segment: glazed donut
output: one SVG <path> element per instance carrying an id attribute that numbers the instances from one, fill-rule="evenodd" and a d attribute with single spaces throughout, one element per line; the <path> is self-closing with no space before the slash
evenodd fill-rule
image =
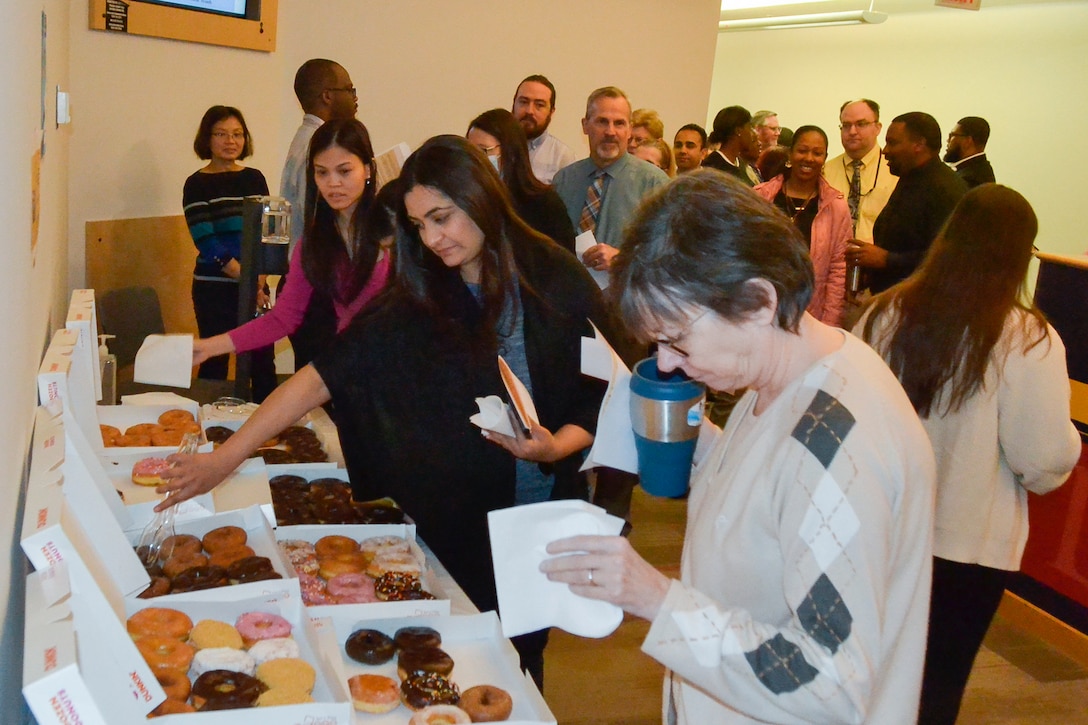
<path id="1" fill-rule="evenodd" d="M 466 711 L 459 707 L 454 705 L 439 704 L 425 707 L 413 714 L 409 721 L 409 725 L 459 725 L 474 722 Z"/>
<path id="2" fill-rule="evenodd" d="M 351 677 L 348 682 L 354 708 L 359 711 L 378 714 L 388 712 L 396 708 L 400 703 L 400 689 L 394 680 L 385 676 L 370 674 L 364 674 Z"/>
<path id="3" fill-rule="evenodd" d="M 191 705 L 184 701 L 168 698 L 161 703 L 152 711 L 148 715 L 149 718 L 175 714 L 193 713 L 197 710 Z"/>
<path id="4" fill-rule="evenodd" d="M 303 690 L 287 687 L 276 687 L 267 690 L 259 696 L 256 705 L 258 707 L 269 707 L 298 704 L 315 702 L 310 693 Z"/>
<path id="5" fill-rule="evenodd" d="M 198 591 L 230 585 L 226 570 L 221 567 L 208 565 L 190 568 L 175 577 L 172 582 L 172 593 Z"/>
<path id="6" fill-rule="evenodd" d="M 468 713 L 472 722 L 490 722 L 505 721 L 510 717 L 513 707 L 512 698 L 508 692 L 500 688 L 490 685 L 477 685 L 466 690 L 462 693 L 459 707 Z"/>
<path id="7" fill-rule="evenodd" d="M 200 697 L 203 703 L 198 710 L 205 711 L 245 708 L 254 706 L 261 693 L 267 689 L 258 679 L 244 673 L 224 670 L 211 670 L 200 675 L 193 684 L 192 691 L 194 698 Z"/>
<path id="8" fill-rule="evenodd" d="M 145 486 L 159 486 L 164 482 L 160 474 L 172 466 L 164 459 L 160 458 L 150 457 L 136 462 L 133 466 L 131 474 L 131 478 L 134 483 Z"/>
<path id="9" fill-rule="evenodd" d="M 398 553 L 411 554 L 410 545 L 407 540 L 401 537 L 393 536 L 380 536 L 365 539 L 359 543 L 358 548 L 364 552 L 372 553 L 375 557 L 381 555 L 388 553 Z"/>
<path id="10" fill-rule="evenodd" d="M 432 628 L 421 626 L 409 626 L 398 629 L 393 636 L 395 645 L 400 649 L 424 648 L 431 647 L 436 648 L 441 646 L 442 640 L 440 633 Z"/>
<path id="11" fill-rule="evenodd" d="M 390 661 L 395 653 L 395 646 L 393 640 L 382 632 L 372 629 L 361 629 L 352 633 L 345 642 L 345 651 L 350 658 L 361 663 L 371 665 L 379 665 Z"/>
<path id="12" fill-rule="evenodd" d="M 162 428 L 152 432 L 151 437 L 152 445 L 159 447 L 175 447 L 180 446 L 185 434 L 181 429 Z"/>
<path id="13" fill-rule="evenodd" d="M 150 435 L 144 434 L 123 434 L 115 439 L 115 446 L 120 447 L 147 447 L 151 446 L 151 440 Z"/>
<path id="14" fill-rule="evenodd" d="M 163 668 L 187 670 L 194 657 L 195 652 L 191 646 L 175 638 L 161 635 L 145 635 L 138 639 L 135 644 L 146 662 L 154 669 Z"/>
<path id="15" fill-rule="evenodd" d="M 397 663 L 398 674 L 403 681 L 411 676 L 421 674 L 437 674 L 448 678 L 454 667 L 454 662 L 451 656 L 442 649 L 435 647 L 429 648 L 403 649 L 399 651 Z"/>
<path id="16" fill-rule="evenodd" d="M 202 546 L 199 538 L 188 534 L 179 534 L 165 538 L 160 549 L 160 558 L 168 558 L 185 554 L 198 554 L 202 552 Z"/>
<path id="17" fill-rule="evenodd" d="M 224 670 L 252 675 L 256 672 L 256 664 L 252 656 L 244 651 L 227 647 L 206 648 L 196 652 L 191 665 L 191 673 L 195 676 L 199 676 L 207 672 Z"/>
<path id="18" fill-rule="evenodd" d="M 171 588 L 171 584 L 170 579 L 164 576 L 152 576 L 150 586 L 138 595 L 138 598 L 145 599 L 153 598 L 165 595 L 169 593 Z"/>
<path id="19" fill-rule="evenodd" d="M 155 676 L 168 698 L 183 701 L 187 700 L 191 689 L 191 684 L 185 669 L 178 669 L 160 668 L 153 671 Z"/>
<path id="20" fill-rule="evenodd" d="M 100 424 L 99 427 L 104 447 L 112 447 L 117 445 L 116 441 L 122 434 L 120 430 L 112 425 Z"/>
<path id="21" fill-rule="evenodd" d="M 304 660 L 297 658 L 278 658 L 267 661 L 257 667 L 256 675 L 259 680 L 269 688 L 289 688 L 302 689 L 308 693 L 312 692 L 316 679 L 316 673 L 313 667 Z"/>
<path id="22" fill-rule="evenodd" d="M 163 426 L 168 427 L 179 427 L 186 423 L 191 423 L 195 422 L 195 417 L 191 412 L 183 409 L 172 409 L 164 412 L 158 418 L 158 423 Z"/>
<path id="23" fill-rule="evenodd" d="M 300 649 L 298 644 L 293 638 L 286 637 L 261 640 L 253 644 L 248 651 L 251 656 L 259 667 L 265 663 L 277 659 L 295 659 L 300 657 Z M 273 683 L 265 682 L 271 687 Z"/>
<path id="24" fill-rule="evenodd" d="M 213 565 L 222 567 L 228 569 L 237 562 L 255 556 L 254 550 L 246 544 L 239 546 L 234 546 L 217 550 L 211 554 L 209 563 Z"/>
<path id="25" fill-rule="evenodd" d="M 189 637 L 190 643 L 198 650 L 217 648 L 227 648 L 239 650 L 243 648 L 242 637 L 233 626 L 227 623 L 215 620 L 201 620 L 193 628 Z"/>
<path id="26" fill-rule="evenodd" d="M 127 620 L 126 627 L 129 634 L 135 641 L 144 636 L 159 635 L 170 637 L 182 641 L 187 639 L 193 626 L 192 620 L 182 612 L 173 609 L 157 607 L 148 607 L 135 613 Z"/>
<path id="27" fill-rule="evenodd" d="M 392 572 L 412 575 L 418 578 L 422 572 L 422 567 L 413 554 L 404 552 L 380 551 L 374 557 L 367 569 L 367 573 L 374 578 L 378 578 L 384 574 Z"/>
<path id="28" fill-rule="evenodd" d="M 328 594 L 336 598 L 343 603 L 368 603 L 378 601 L 375 591 L 375 585 L 374 580 L 364 574 L 347 573 L 338 575 L 328 581 L 326 587 Z"/>
<path id="29" fill-rule="evenodd" d="M 162 564 L 163 573 L 172 579 L 187 570 L 196 567 L 206 566 L 210 563 L 208 557 L 201 553 L 181 555 L 173 555 Z"/>
<path id="30" fill-rule="evenodd" d="M 150 437 L 155 430 L 159 428 L 158 424 L 154 423 L 141 423 L 128 427 L 125 431 L 125 436 L 130 436 L 137 435 Z"/>
<path id="31" fill-rule="evenodd" d="M 319 574 L 328 581 L 340 574 L 351 573 L 362 573 L 366 571 L 369 562 L 366 556 L 360 552 L 344 554 L 318 559 Z"/>
<path id="32" fill-rule="evenodd" d="M 360 551 L 360 544 L 355 540 L 349 537 L 336 535 L 331 535 L 320 538 L 314 545 L 315 554 L 320 558 L 325 558 L 345 554 L 350 554 Z"/>
<path id="33" fill-rule="evenodd" d="M 411 709 L 416 710 L 433 705 L 442 704 L 457 705 L 460 699 L 460 695 L 457 685 L 451 682 L 444 676 L 432 673 L 418 673 L 401 682 L 401 699 Z"/>
<path id="34" fill-rule="evenodd" d="M 292 626 L 287 620 L 278 615 L 265 612 L 248 612 L 241 615 L 234 624 L 236 628 L 242 636 L 245 643 L 250 646 L 258 640 L 287 637 L 291 634 Z"/>
<path id="35" fill-rule="evenodd" d="M 207 532 L 202 539 L 202 543 L 204 550 L 211 554 L 224 549 L 240 547 L 247 543 L 247 534 L 245 530 L 236 526 L 223 526 Z"/>

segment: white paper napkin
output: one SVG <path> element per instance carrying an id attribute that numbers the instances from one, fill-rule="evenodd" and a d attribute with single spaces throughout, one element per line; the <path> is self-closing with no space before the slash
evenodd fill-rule
<path id="1" fill-rule="evenodd" d="M 191 387 L 193 344 L 193 336 L 189 334 L 174 334 L 170 335 L 148 335 L 136 355 L 134 373 L 134 382 L 185 388 Z"/>
<path id="2" fill-rule="evenodd" d="M 542 561 L 553 556 L 546 552 L 546 546 L 552 541 L 577 535 L 619 535 L 624 523 L 623 519 L 609 515 L 602 509 L 582 501 L 562 500 L 520 506 L 489 512 L 488 517 L 501 623 L 504 635 L 510 637 L 550 627 L 557 627 L 578 636 L 600 638 L 612 634 L 622 621 L 622 609 L 610 603 L 582 597 L 571 592 L 567 583 L 551 582 L 539 568 Z"/>
<path id="3" fill-rule="evenodd" d="M 580 470 L 586 470 L 600 466 L 613 468 L 631 473 L 638 473 L 638 460 L 630 414 L 630 371 L 597 328 L 593 326 L 594 338 L 581 337 L 581 373 L 607 381 L 608 387 L 599 412 L 594 442 Z"/>
<path id="4" fill-rule="evenodd" d="M 584 252 L 598 243 L 592 231 L 586 231 L 576 236 L 575 241 L 575 251 L 580 260 Z M 607 288 L 609 284 L 609 272 L 588 268 L 591 276 L 601 289 Z"/>
<path id="5" fill-rule="evenodd" d="M 512 427 L 506 405 L 499 396 L 492 395 L 484 397 L 476 397 L 475 401 L 479 408 L 479 413 L 470 416 L 470 422 L 484 430 L 514 437 L 515 433 Z"/>
<path id="6" fill-rule="evenodd" d="M 197 401 L 185 397 L 172 392 L 162 391 L 151 391 L 153 392 L 142 393 L 122 396 L 121 401 L 123 405 L 147 405 L 168 406 L 180 408 L 190 408 L 195 409 L 198 405 Z"/>

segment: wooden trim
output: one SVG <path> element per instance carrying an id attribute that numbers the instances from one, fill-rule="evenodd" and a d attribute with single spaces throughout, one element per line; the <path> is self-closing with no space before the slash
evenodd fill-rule
<path id="1" fill-rule="evenodd" d="M 1083 667 L 1088 668 L 1088 636 L 1018 596 L 1006 591 L 997 612 L 998 615 L 1022 631 L 1038 638 Z"/>
<path id="2" fill-rule="evenodd" d="M 1088 256 L 1084 256 L 1076 257 L 1046 253 L 1044 252 L 1036 252 L 1035 257 L 1041 261 L 1088 270 Z"/>
<path id="3" fill-rule="evenodd" d="M 260 20 L 252 20 L 236 18 L 182 8 L 139 2 L 128 3 L 127 16 L 127 31 L 107 30 L 125 33 L 269 52 L 276 51 L 278 0 L 261 0 Z M 107 0 L 89 0 L 89 28 L 107 32 L 106 13 Z"/>
<path id="4" fill-rule="evenodd" d="M 1088 384 L 1078 381 L 1070 379 L 1071 393 L 1071 418 L 1076 421 L 1084 424 L 1088 424 Z"/>

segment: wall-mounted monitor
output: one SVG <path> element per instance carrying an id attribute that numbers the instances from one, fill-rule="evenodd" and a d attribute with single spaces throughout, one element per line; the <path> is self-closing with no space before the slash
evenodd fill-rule
<path id="1" fill-rule="evenodd" d="M 109 32 L 149 36 L 271 52 L 275 50 L 278 0 L 89 0 L 90 28 Z"/>

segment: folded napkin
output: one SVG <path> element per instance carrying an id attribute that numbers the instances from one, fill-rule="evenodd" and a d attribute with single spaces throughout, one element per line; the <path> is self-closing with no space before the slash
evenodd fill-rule
<path id="1" fill-rule="evenodd" d="M 123 405 L 147 405 L 166 406 L 190 409 L 196 409 L 198 402 L 172 392 L 160 391 L 149 392 L 122 396 L 121 401 Z"/>
<path id="2" fill-rule="evenodd" d="M 514 437 L 515 433 L 511 424 L 508 407 L 499 396 L 492 395 L 481 398 L 477 397 L 475 401 L 479 408 L 479 412 L 470 416 L 470 422 L 484 430 Z"/>
<path id="3" fill-rule="evenodd" d="M 488 512 L 489 528 L 501 623 L 504 635 L 510 637 L 550 627 L 557 627 L 578 636 L 600 638 L 611 634 L 622 622 L 623 612 L 619 607 L 607 602 L 581 597 L 571 592 L 567 583 L 551 582 L 539 568 L 542 561 L 553 556 L 546 552 L 546 546 L 552 541 L 577 535 L 619 535 L 625 521 L 608 514 L 601 508 L 577 500 L 560 500 L 520 506 Z"/>
<path id="4" fill-rule="evenodd" d="M 184 388 L 191 388 L 193 348 L 193 336 L 189 334 L 173 334 L 171 335 L 148 335 L 136 355 L 134 373 L 134 381 L 138 383 L 153 384 Z"/>
<path id="5" fill-rule="evenodd" d="M 575 237 L 575 251 L 580 261 L 585 251 L 598 244 L 593 231 L 585 231 Z M 601 289 L 606 289 L 609 284 L 609 272 L 588 268 L 590 275 Z"/>

